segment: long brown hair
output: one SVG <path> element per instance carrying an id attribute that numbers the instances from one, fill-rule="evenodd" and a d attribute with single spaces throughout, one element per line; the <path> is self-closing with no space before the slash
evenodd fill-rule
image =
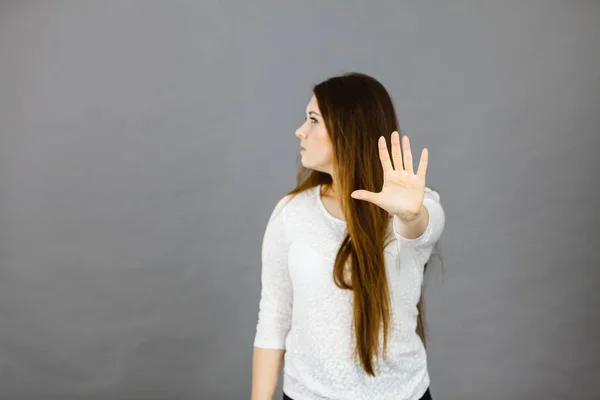
<path id="1" fill-rule="evenodd" d="M 313 91 L 333 146 L 333 164 L 343 213 L 346 221 L 348 233 L 341 243 L 334 264 L 333 279 L 339 288 L 353 291 L 354 300 L 353 325 L 356 342 L 355 355 L 368 375 L 375 376 L 374 359 L 380 359 L 380 334 L 383 330 L 383 356 L 385 357 L 391 321 L 390 298 L 383 248 L 391 241 L 387 234 L 391 216 L 388 212 L 371 203 L 351 198 L 350 194 L 357 189 L 379 192 L 383 185 L 383 172 L 378 154 L 378 138 L 383 135 L 389 145 L 392 131 L 400 132 L 393 102 L 387 91 L 379 81 L 365 74 L 355 72 L 329 78 L 313 87 Z M 306 168 L 298 164 L 297 186 L 286 195 L 295 195 L 318 185 L 328 188 L 332 183 L 332 177 L 326 173 Z M 418 309 L 417 332 L 424 344 L 426 344 L 423 309 L 423 295 L 417 305 Z"/>

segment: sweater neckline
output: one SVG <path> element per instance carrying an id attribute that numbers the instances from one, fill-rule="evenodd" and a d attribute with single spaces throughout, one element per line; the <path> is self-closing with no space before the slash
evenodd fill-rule
<path id="1" fill-rule="evenodd" d="M 328 220 L 338 225 L 346 225 L 346 221 L 338 218 L 334 216 L 326 209 L 321 197 L 321 184 L 315 186 L 315 195 L 317 203 L 322 212 Z"/>

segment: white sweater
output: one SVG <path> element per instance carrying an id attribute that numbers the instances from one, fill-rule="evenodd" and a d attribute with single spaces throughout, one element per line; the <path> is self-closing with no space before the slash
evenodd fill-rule
<path id="1" fill-rule="evenodd" d="M 395 229 L 395 218 L 390 218 L 388 233 L 396 237 L 384 250 L 392 304 L 392 329 L 388 341 L 388 360 L 380 362 L 379 369 L 375 359 L 376 377 L 368 376 L 351 355 L 355 345 L 352 332 L 353 296 L 351 291 L 338 288 L 333 281 L 333 268 L 335 257 L 346 232 L 346 223 L 330 214 L 325 208 L 320 198 L 320 187 L 316 186 L 298 195 L 290 201 L 287 195 L 277 203 L 266 226 L 262 246 L 261 294 L 254 346 L 262 348 L 285 349 L 283 391 L 294 400 L 321 400 L 328 399 L 351 400 L 418 400 L 430 385 L 425 348 L 416 330 L 418 312 L 416 306 L 420 297 L 423 278 L 423 268 L 444 228 L 445 218 L 438 193 L 426 187 L 424 202 L 430 217 L 426 230 L 418 239 L 407 239 L 400 236 Z"/>

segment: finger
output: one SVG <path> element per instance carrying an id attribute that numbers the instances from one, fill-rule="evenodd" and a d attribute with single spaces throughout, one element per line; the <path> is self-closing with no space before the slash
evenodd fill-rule
<path id="1" fill-rule="evenodd" d="M 365 190 L 356 190 L 351 193 L 351 197 L 355 199 L 367 201 L 372 203 L 377 204 L 377 198 L 378 194 L 376 193 Z"/>
<path id="2" fill-rule="evenodd" d="M 402 158 L 402 154 L 400 144 L 400 136 L 398 132 L 394 131 L 391 136 L 392 153 L 393 165 L 395 170 L 403 170 Z"/>
<path id="3" fill-rule="evenodd" d="M 386 141 L 384 136 L 380 136 L 378 143 L 379 153 L 380 158 L 382 166 L 384 173 L 387 172 L 393 171 L 394 169 L 388 152 L 387 147 Z"/>
<path id="4" fill-rule="evenodd" d="M 428 149 L 424 148 L 421 153 L 421 156 L 417 172 L 417 176 L 423 180 L 425 180 L 428 163 Z"/>
<path id="5" fill-rule="evenodd" d="M 413 159 L 411 150 L 410 146 L 410 142 L 408 136 L 404 135 L 402 139 L 402 143 L 404 156 L 404 164 L 405 168 L 404 169 L 408 172 L 412 174 L 414 173 L 413 166 Z"/>

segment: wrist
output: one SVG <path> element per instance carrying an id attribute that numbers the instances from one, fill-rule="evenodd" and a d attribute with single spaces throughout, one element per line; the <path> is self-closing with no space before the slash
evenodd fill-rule
<path id="1" fill-rule="evenodd" d="M 418 220 L 423 218 L 425 213 L 424 212 L 424 208 L 422 205 L 421 208 L 416 212 L 411 212 L 400 214 L 394 214 L 399 220 L 405 223 L 409 224 L 417 222 Z"/>
<path id="2" fill-rule="evenodd" d="M 429 214 L 427 208 L 423 207 L 421 212 L 416 215 L 401 216 L 396 214 L 395 217 L 397 217 L 397 223 L 394 223 L 395 229 L 399 236 L 408 239 L 414 239 L 420 237 L 425 231 L 428 225 L 429 221 Z"/>

